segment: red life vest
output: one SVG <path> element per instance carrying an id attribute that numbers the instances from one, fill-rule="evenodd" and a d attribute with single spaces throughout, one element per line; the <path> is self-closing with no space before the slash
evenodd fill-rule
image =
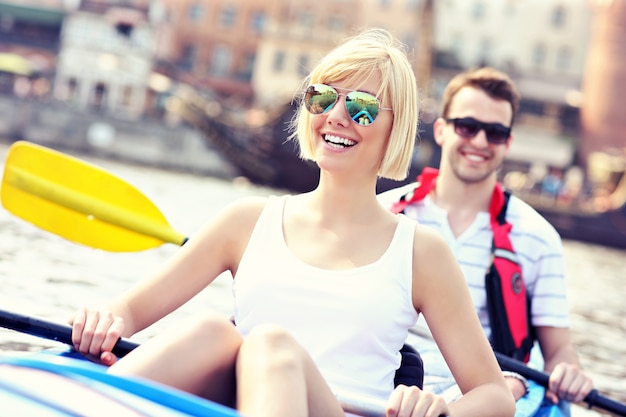
<path id="1" fill-rule="evenodd" d="M 498 182 L 494 189 L 489 209 L 493 234 L 492 249 L 492 262 L 485 276 L 485 286 L 487 294 L 487 305 L 492 333 L 490 341 L 494 350 L 513 358 L 527 362 L 529 358 L 534 339 L 530 322 L 530 305 L 520 267 L 513 247 L 508 236 L 513 225 L 505 221 L 506 211 L 510 194 L 504 191 Z M 410 204 L 423 200 L 435 186 L 438 170 L 427 166 L 418 177 L 416 188 L 400 198 L 392 207 L 391 212 L 400 213 Z"/>

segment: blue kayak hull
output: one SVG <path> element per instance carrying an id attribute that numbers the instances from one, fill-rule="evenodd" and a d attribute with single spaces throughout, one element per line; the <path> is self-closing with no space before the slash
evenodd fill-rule
<path id="1" fill-rule="evenodd" d="M 548 402 L 544 400 L 545 394 L 545 388 L 533 381 L 529 381 L 529 393 L 516 402 L 516 412 L 515 417 L 570 417 L 570 404 L 563 402 L 557 405 Z"/>
<path id="2" fill-rule="evenodd" d="M 79 415 L 86 416 L 112 415 L 109 410 L 116 409 L 116 417 L 144 415 L 168 417 L 186 416 L 229 417 L 242 417 L 239 413 L 235 410 L 176 389 L 144 379 L 116 376 L 106 372 L 106 367 L 90 362 L 70 349 L 54 349 L 21 356 L 0 356 L 0 401 L 3 411 L 11 411 L 10 415 L 29 415 L 62 417 Z M 529 394 L 518 401 L 515 417 L 566 417 L 570 416 L 569 403 L 559 406 L 543 402 L 545 389 L 531 380 Z M 90 398 L 87 411 L 85 409 L 86 398 Z"/>
<path id="3" fill-rule="evenodd" d="M 121 377 L 107 373 L 105 367 L 73 356 L 70 351 L 62 352 L 39 353 L 31 355 L 0 357 L 0 400 L 3 412 L 11 411 L 9 415 L 58 416 L 97 416 L 112 415 L 111 410 L 115 409 L 115 416 L 133 416 L 144 415 L 170 417 L 179 416 L 242 417 L 235 410 L 161 384 L 137 378 Z"/>

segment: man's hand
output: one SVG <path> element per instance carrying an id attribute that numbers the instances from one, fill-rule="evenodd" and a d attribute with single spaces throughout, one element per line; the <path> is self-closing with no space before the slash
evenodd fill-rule
<path id="1" fill-rule="evenodd" d="M 564 362 L 560 362 L 554 369 L 549 378 L 549 386 L 546 392 L 546 397 L 555 404 L 559 402 L 560 399 L 576 403 L 581 402 L 593 388 L 593 384 L 591 378 L 582 371 L 579 366 Z"/>

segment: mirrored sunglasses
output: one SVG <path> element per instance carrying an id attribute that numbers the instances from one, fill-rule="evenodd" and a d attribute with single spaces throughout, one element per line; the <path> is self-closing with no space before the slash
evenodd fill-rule
<path id="1" fill-rule="evenodd" d="M 374 122 L 381 110 L 393 110 L 390 108 L 381 107 L 379 99 L 375 96 L 367 92 L 337 88 L 324 84 L 312 84 L 304 91 L 304 104 L 307 110 L 312 114 L 317 115 L 327 113 L 332 109 L 339 99 L 340 94 L 345 96 L 345 107 L 347 112 L 353 121 L 360 125 L 366 126 Z M 350 92 L 344 94 L 337 91 L 338 89 Z"/>
<path id="2" fill-rule="evenodd" d="M 498 123 L 485 123 L 471 117 L 466 117 L 464 118 L 448 118 L 444 120 L 449 123 L 453 123 L 455 132 L 461 137 L 468 140 L 474 138 L 482 129 L 484 131 L 488 142 L 494 144 L 505 144 L 511 134 L 511 128 Z"/>

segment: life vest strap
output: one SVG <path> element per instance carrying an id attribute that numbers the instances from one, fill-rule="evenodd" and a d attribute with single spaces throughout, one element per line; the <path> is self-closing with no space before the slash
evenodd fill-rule
<path id="1" fill-rule="evenodd" d="M 534 340 L 531 330 L 529 298 L 526 293 L 526 287 L 524 282 L 520 265 L 509 237 L 512 227 L 506 220 L 506 214 L 510 193 L 504 191 L 499 183 L 496 183 L 489 207 L 491 228 L 493 233 L 492 249 L 493 261 L 485 276 L 485 285 L 487 293 L 487 303 L 492 333 L 492 343 L 494 350 L 519 360 L 528 361 Z M 438 170 L 427 166 L 417 178 L 416 186 L 393 204 L 391 211 L 395 213 L 403 213 L 406 207 L 413 203 L 421 201 L 435 188 Z"/>

